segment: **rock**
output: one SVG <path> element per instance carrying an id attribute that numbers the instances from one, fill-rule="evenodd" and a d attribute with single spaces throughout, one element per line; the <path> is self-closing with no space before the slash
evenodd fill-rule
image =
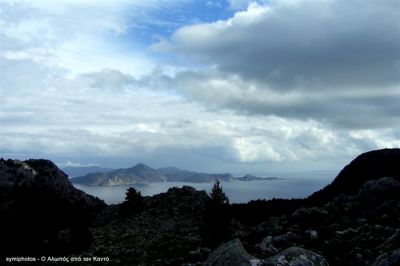
<path id="1" fill-rule="evenodd" d="M 272 243 L 273 237 L 271 236 L 266 236 L 259 245 L 257 245 L 258 247 L 264 255 L 270 256 L 276 254 L 278 251 L 278 249 L 274 247 Z"/>
<path id="2" fill-rule="evenodd" d="M 308 250 L 298 247 L 291 247 L 281 252 L 276 255 L 265 260 L 262 266 L 327 266 L 329 265 L 325 259 L 325 258 L 318 254 Z"/>
<path id="3" fill-rule="evenodd" d="M 228 242 L 221 245 L 215 250 L 210 254 L 204 265 L 207 266 L 233 266 L 231 265 L 240 266 L 248 266 L 259 265 L 260 260 L 259 260 L 247 253 L 239 239 L 236 238 Z"/>
<path id="4" fill-rule="evenodd" d="M 295 223 L 303 225 L 318 224 L 326 222 L 326 221 L 329 217 L 329 213 L 325 209 L 317 207 L 312 207 L 306 208 L 302 207 L 293 212 L 291 216 L 292 221 Z"/>
<path id="5" fill-rule="evenodd" d="M 400 265 L 400 249 L 395 249 L 397 250 L 390 251 L 383 254 L 378 257 L 371 265 L 372 266 L 395 266 Z"/>
<path id="6" fill-rule="evenodd" d="M 291 232 L 287 232 L 287 233 L 280 235 L 274 237 L 270 236 L 265 237 L 262 241 L 258 246 L 264 255 L 273 255 L 277 253 L 278 251 L 293 245 L 301 238 L 295 234 Z"/>
<path id="7" fill-rule="evenodd" d="M 367 219 L 363 218 L 358 218 L 357 221 L 357 223 L 363 225 L 367 223 L 369 221 Z"/>
<path id="8" fill-rule="evenodd" d="M 397 229 L 394 234 L 384 241 L 378 248 L 378 249 L 386 251 L 389 250 L 391 250 L 397 247 L 400 247 L 400 229 Z"/>
<path id="9" fill-rule="evenodd" d="M 351 196 L 347 195 L 342 193 L 343 194 L 340 194 L 333 199 L 333 202 L 337 205 L 343 205 L 347 203 L 353 199 Z"/>
<path id="10" fill-rule="evenodd" d="M 272 242 L 273 245 L 277 247 L 284 247 L 289 245 L 293 245 L 292 243 L 300 239 L 297 235 L 291 232 L 287 232 L 287 233 L 277 236 L 273 237 Z"/>
<path id="11" fill-rule="evenodd" d="M 337 237 L 345 239 L 351 239 L 355 237 L 358 233 L 358 229 L 348 228 L 347 229 L 340 231 L 336 231 L 335 233 Z"/>
<path id="12" fill-rule="evenodd" d="M 314 230 L 306 230 L 305 232 L 305 236 L 310 240 L 317 240 L 318 238 L 318 232 Z"/>
<path id="13" fill-rule="evenodd" d="M 383 201 L 394 200 L 400 200 L 400 182 L 395 179 L 391 177 L 386 177 L 376 180 L 372 180 L 367 182 L 360 188 L 359 193 L 360 200 L 364 203 L 371 204 L 375 205 Z"/>
<path id="14" fill-rule="evenodd" d="M 207 248 L 203 248 L 201 247 L 195 250 L 190 251 L 187 255 L 187 259 L 191 260 L 192 261 L 204 261 L 204 260 L 211 251 Z"/>
<path id="15" fill-rule="evenodd" d="M 256 229 L 257 231 L 257 233 L 265 235 L 268 234 L 274 234 L 279 233 L 283 230 L 284 226 L 284 220 L 283 220 L 278 217 L 271 217 L 266 221 L 258 225 Z"/>

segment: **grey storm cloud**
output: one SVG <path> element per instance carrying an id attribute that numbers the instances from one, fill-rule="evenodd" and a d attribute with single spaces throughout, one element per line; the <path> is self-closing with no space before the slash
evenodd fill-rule
<path id="1" fill-rule="evenodd" d="M 400 67 L 400 36 L 399 31 L 400 3 L 396 1 L 271 1 L 269 5 L 262 6 L 255 4 L 246 11 L 236 13 L 230 20 L 184 27 L 179 30 L 168 40 L 154 45 L 155 49 L 173 51 L 214 64 L 221 70 L 239 75 L 245 79 L 258 80 L 281 89 L 315 88 L 320 89 L 328 89 L 332 87 L 347 89 L 355 87 L 381 86 L 398 84 Z"/>
<path id="2" fill-rule="evenodd" d="M 399 96 L 400 72 L 400 1 L 323 1 L 298 1 L 269 1 L 264 4 L 251 4 L 247 10 L 235 14 L 231 19 L 212 23 L 192 25 L 181 28 L 168 39 L 153 45 L 154 50 L 172 52 L 214 66 L 213 70 L 177 74 L 170 85 L 190 97 L 243 112 L 301 119 L 313 119 L 344 128 L 381 128 L 399 126 L 400 102 Z"/>

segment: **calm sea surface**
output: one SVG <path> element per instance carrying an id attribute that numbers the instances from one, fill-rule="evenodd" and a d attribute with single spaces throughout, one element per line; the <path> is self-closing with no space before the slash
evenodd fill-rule
<path id="1" fill-rule="evenodd" d="M 236 203 L 247 202 L 251 200 L 262 199 L 283 198 L 303 198 L 322 188 L 331 182 L 335 175 L 332 173 L 311 172 L 303 175 L 308 177 L 294 177 L 294 174 L 290 174 L 274 175 L 285 179 L 281 180 L 269 181 L 244 181 L 222 182 L 222 186 L 224 191 L 232 203 Z M 126 189 L 131 186 L 115 186 L 111 187 L 91 186 L 87 186 L 74 184 L 75 187 L 101 199 L 110 204 L 120 203 L 124 200 Z M 169 188 L 174 187 L 191 186 L 199 190 L 205 190 L 210 192 L 214 183 L 198 183 L 176 182 L 158 182 L 135 187 L 145 196 L 149 196 L 163 192 L 166 192 Z"/>

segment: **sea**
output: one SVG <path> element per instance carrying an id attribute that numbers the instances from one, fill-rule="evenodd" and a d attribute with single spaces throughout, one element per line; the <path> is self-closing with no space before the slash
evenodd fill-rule
<path id="1" fill-rule="evenodd" d="M 281 198 L 285 199 L 296 198 L 304 198 L 321 189 L 332 182 L 337 173 L 332 171 L 308 171 L 310 172 L 292 173 L 284 173 L 261 175 L 257 176 L 273 176 L 282 178 L 278 180 L 264 181 L 239 181 L 221 182 L 223 190 L 228 197 L 231 203 L 245 203 L 252 200 L 263 199 Z M 156 182 L 138 186 L 131 185 L 125 186 L 89 186 L 74 184 L 75 187 L 89 194 L 97 197 L 103 200 L 108 204 L 118 204 L 125 200 L 125 193 L 128 187 L 134 187 L 140 191 L 143 196 L 150 196 L 165 192 L 170 188 L 174 187 L 191 186 L 198 190 L 202 190 L 211 191 L 213 183 L 167 182 Z"/>

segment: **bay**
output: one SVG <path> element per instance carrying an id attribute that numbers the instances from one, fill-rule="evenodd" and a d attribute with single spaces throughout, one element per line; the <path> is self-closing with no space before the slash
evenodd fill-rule
<path id="1" fill-rule="evenodd" d="M 302 198 L 306 197 L 330 183 L 332 179 L 330 174 L 321 175 L 321 173 L 307 174 L 307 177 L 294 177 L 295 175 L 289 174 L 281 175 L 284 179 L 280 180 L 266 181 L 240 181 L 222 182 L 222 186 L 231 203 L 244 203 L 251 200 L 279 198 Z M 108 204 L 116 204 L 122 202 L 125 197 L 125 193 L 128 187 L 133 185 L 123 186 L 114 186 L 110 187 L 102 186 L 89 186 L 74 184 L 75 187 L 89 194 L 97 197 L 103 200 Z M 200 183 L 178 182 L 155 182 L 139 186 L 133 186 L 139 190 L 143 196 L 150 196 L 165 192 L 170 188 L 175 187 L 190 186 L 200 190 L 211 191 L 213 183 Z"/>

